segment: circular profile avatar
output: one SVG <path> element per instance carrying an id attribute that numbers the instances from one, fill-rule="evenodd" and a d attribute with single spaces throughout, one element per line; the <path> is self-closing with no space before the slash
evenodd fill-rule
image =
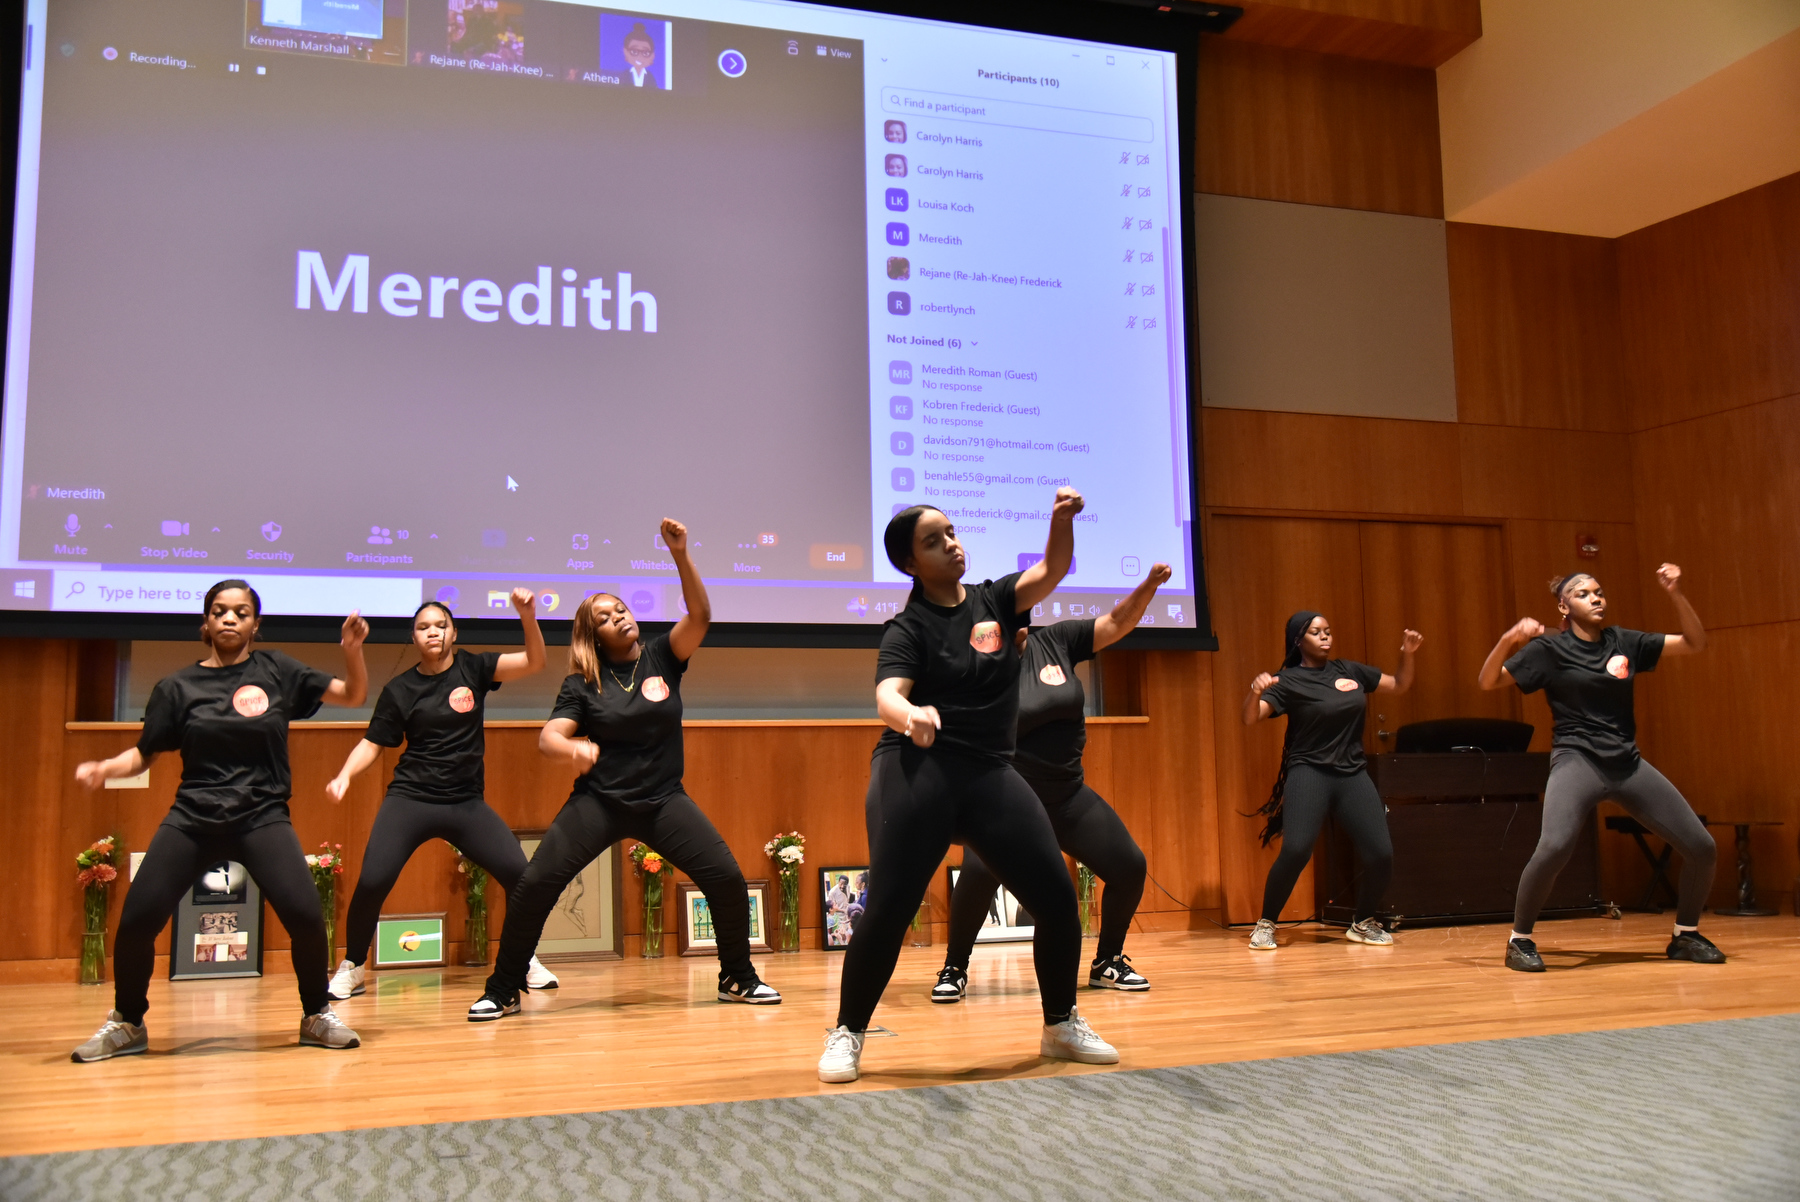
<path id="1" fill-rule="evenodd" d="M 890 143 L 902 144 L 907 141 L 907 128 L 904 120 L 890 119 L 884 122 L 884 136 L 886 141 Z"/>
<path id="2" fill-rule="evenodd" d="M 623 56 L 628 63 L 633 87 L 660 89 L 662 85 L 650 71 L 656 57 L 656 45 L 642 22 L 637 22 L 625 36 L 622 43 Z"/>
<path id="3" fill-rule="evenodd" d="M 885 170 L 887 175 L 894 178 L 905 178 L 908 173 L 908 163 L 905 155 L 896 153 L 885 155 Z"/>

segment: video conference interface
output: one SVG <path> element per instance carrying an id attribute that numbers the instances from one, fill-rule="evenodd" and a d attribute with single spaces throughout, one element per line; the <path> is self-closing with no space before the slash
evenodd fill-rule
<path id="1" fill-rule="evenodd" d="M 1195 628 L 1175 58 L 1165 53 L 792 3 L 698 0 L 641 11 L 560 0 L 29 0 L 0 467 L 0 609 L 192 614 L 213 579 L 247 576 L 275 614 L 403 616 L 436 598 L 462 617 L 508 616 L 514 586 L 533 588 L 543 617 L 568 618 L 585 595 L 616 592 L 649 622 L 680 615 L 680 585 L 657 521 L 683 519 L 719 621 L 875 625 L 904 606 L 909 582 L 884 559 L 880 533 L 894 512 L 924 502 L 951 515 L 978 579 L 1023 569 L 1041 556 L 1055 488 L 1082 490 L 1075 566 L 1038 621 L 1105 613 L 1159 561 L 1175 569 L 1144 625 Z"/>

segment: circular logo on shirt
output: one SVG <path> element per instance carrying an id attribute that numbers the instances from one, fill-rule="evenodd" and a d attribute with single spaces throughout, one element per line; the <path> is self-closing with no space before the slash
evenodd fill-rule
<path id="1" fill-rule="evenodd" d="M 1623 655 L 1615 655 L 1609 659 L 1605 669 L 1611 676 L 1622 680 L 1628 678 L 1630 674 L 1630 664 L 1628 658 Z"/>
<path id="2" fill-rule="evenodd" d="M 1335 686 L 1338 691 L 1347 692 L 1358 690 L 1360 686 L 1354 679 L 1346 678 L 1338 678 L 1335 682 Z"/>
<path id="3" fill-rule="evenodd" d="M 986 621 L 975 624 L 972 629 L 970 639 L 971 646 L 979 652 L 986 653 L 998 652 L 1002 645 L 1000 623 L 993 621 Z"/>
<path id="4" fill-rule="evenodd" d="M 659 676 L 653 676 L 646 679 L 642 685 L 642 695 L 651 702 L 660 702 L 668 698 L 670 694 L 670 690 L 664 679 Z"/>
<path id="5" fill-rule="evenodd" d="M 474 707 L 475 701 L 473 691 L 464 685 L 453 690 L 449 695 L 448 702 L 451 708 L 459 713 L 469 713 Z"/>
<path id="6" fill-rule="evenodd" d="M 1053 687 L 1065 684 L 1067 678 L 1059 664 L 1049 664 L 1042 668 L 1038 674 L 1040 680 L 1045 684 Z"/>
<path id="7" fill-rule="evenodd" d="M 268 697 L 265 691 L 259 686 L 251 684 L 242 686 L 233 694 L 232 703 L 235 710 L 241 715 L 247 717 L 256 717 L 262 715 L 268 709 Z"/>

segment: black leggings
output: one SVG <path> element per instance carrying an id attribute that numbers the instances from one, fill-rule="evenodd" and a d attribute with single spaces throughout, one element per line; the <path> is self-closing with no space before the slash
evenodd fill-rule
<path id="1" fill-rule="evenodd" d="M 1676 924 L 1696 927 L 1714 876 L 1717 844 L 1682 795 L 1658 770 L 1642 759 L 1624 770 L 1607 770 L 1574 748 L 1553 748 L 1539 843 L 1520 880 L 1516 900 L 1514 931 L 1528 936 L 1558 876 L 1572 854 L 1583 830 L 1591 826 L 1598 802 L 1609 798 L 1680 851 L 1682 859 Z"/>
<path id="2" fill-rule="evenodd" d="M 1391 878 L 1393 854 L 1385 807 L 1365 770 L 1348 776 L 1334 775 L 1309 766 L 1295 765 L 1289 769 L 1284 792 L 1281 850 L 1267 877 L 1262 913 L 1264 919 L 1276 922 L 1310 856 L 1328 815 L 1334 816 L 1355 846 L 1360 871 L 1354 915 L 1356 922 L 1374 916 Z"/>
<path id="3" fill-rule="evenodd" d="M 638 839 L 662 855 L 668 863 L 689 876 L 706 896 L 713 919 L 721 969 L 739 981 L 755 975 L 749 951 L 749 903 L 746 885 L 737 861 L 712 823 L 685 792 L 678 792 L 642 810 L 611 806 L 581 790 L 563 806 L 509 897 L 500 947 L 488 988 L 507 995 L 524 989 L 528 965 L 549 914 L 567 884 L 608 847 L 624 838 Z"/>
<path id="4" fill-rule="evenodd" d="M 1046 1022 L 1063 1021 L 1074 1007 L 1082 944 L 1075 891 L 1044 807 L 1018 773 L 1008 765 L 908 746 L 874 756 L 866 805 L 871 851 L 869 904 L 847 948 L 842 974 L 838 1025 L 865 1031 L 894 969 L 903 940 L 929 884 L 952 842 L 974 849 L 1034 918 L 1035 968 Z"/>
<path id="5" fill-rule="evenodd" d="M 442 838 L 483 868 L 509 894 L 525 871 L 527 862 L 517 838 L 498 815 L 479 797 L 452 804 L 437 804 L 389 794 L 384 800 L 371 831 L 347 914 L 345 956 L 357 966 L 366 963 L 382 905 L 414 851 L 433 838 Z"/>
<path id="6" fill-rule="evenodd" d="M 1103 963 L 1122 952 L 1130 923 L 1141 899 L 1147 872 L 1146 858 L 1115 811 L 1085 783 L 1041 782 L 1025 778 L 1043 805 L 1061 849 L 1091 869 L 1105 885 L 1096 960 Z M 990 911 L 999 881 L 973 849 L 965 849 L 960 876 L 951 900 L 946 966 L 967 969 L 975 940 Z"/>
<path id="7" fill-rule="evenodd" d="M 327 1005 L 328 972 L 325 927 L 319 896 L 299 841 L 291 823 L 285 820 L 250 829 L 197 836 L 167 824 L 158 827 L 125 898 L 114 947 L 115 1009 L 130 1023 L 141 1024 L 148 1008 L 147 989 L 154 970 L 156 938 L 169 921 L 182 895 L 192 888 L 208 867 L 233 859 L 245 866 L 291 939 L 291 957 L 305 1014 L 317 1013 Z"/>

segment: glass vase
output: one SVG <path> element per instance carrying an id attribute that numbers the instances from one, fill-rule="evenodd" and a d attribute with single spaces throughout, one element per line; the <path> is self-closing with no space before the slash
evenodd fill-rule
<path id="1" fill-rule="evenodd" d="M 105 942 L 106 894 L 103 888 L 88 886 L 84 891 L 84 926 L 80 963 L 80 984 L 101 984 L 105 978 Z"/>
<path id="2" fill-rule="evenodd" d="M 488 932 L 488 910 L 485 897 L 478 898 L 472 894 L 468 901 L 468 915 L 467 944 L 465 964 L 469 966 L 485 966 L 488 962 L 489 937 Z"/>
<path id="3" fill-rule="evenodd" d="M 336 959 L 335 928 L 335 881 L 329 881 L 319 886 L 320 903 L 326 938 L 327 961 L 334 964 Z"/>
<path id="4" fill-rule="evenodd" d="M 931 910 L 929 899 L 922 899 L 909 927 L 908 936 L 909 945 L 915 947 L 928 947 L 932 945 Z"/>
<path id="5" fill-rule="evenodd" d="M 660 958 L 664 956 L 664 921 L 663 900 L 664 878 L 662 873 L 645 875 L 643 907 L 643 933 L 641 954 L 643 958 Z"/>
<path id="6" fill-rule="evenodd" d="M 779 871 L 780 909 L 780 921 L 775 933 L 775 950 L 782 953 L 797 952 L 800 946 L 799 891 L 799 870 L 795 868 L 785 868 Z"/>
<path id="7" fill-rule="evenodd" d="M 1078 865 L 1078 899 L 1081 930 L 1083 937 L 1096 937 L 1099 932 L 1099 914 L 1096 898 L 1096 877 L 1093 871 L 1085 865 Z"/>

